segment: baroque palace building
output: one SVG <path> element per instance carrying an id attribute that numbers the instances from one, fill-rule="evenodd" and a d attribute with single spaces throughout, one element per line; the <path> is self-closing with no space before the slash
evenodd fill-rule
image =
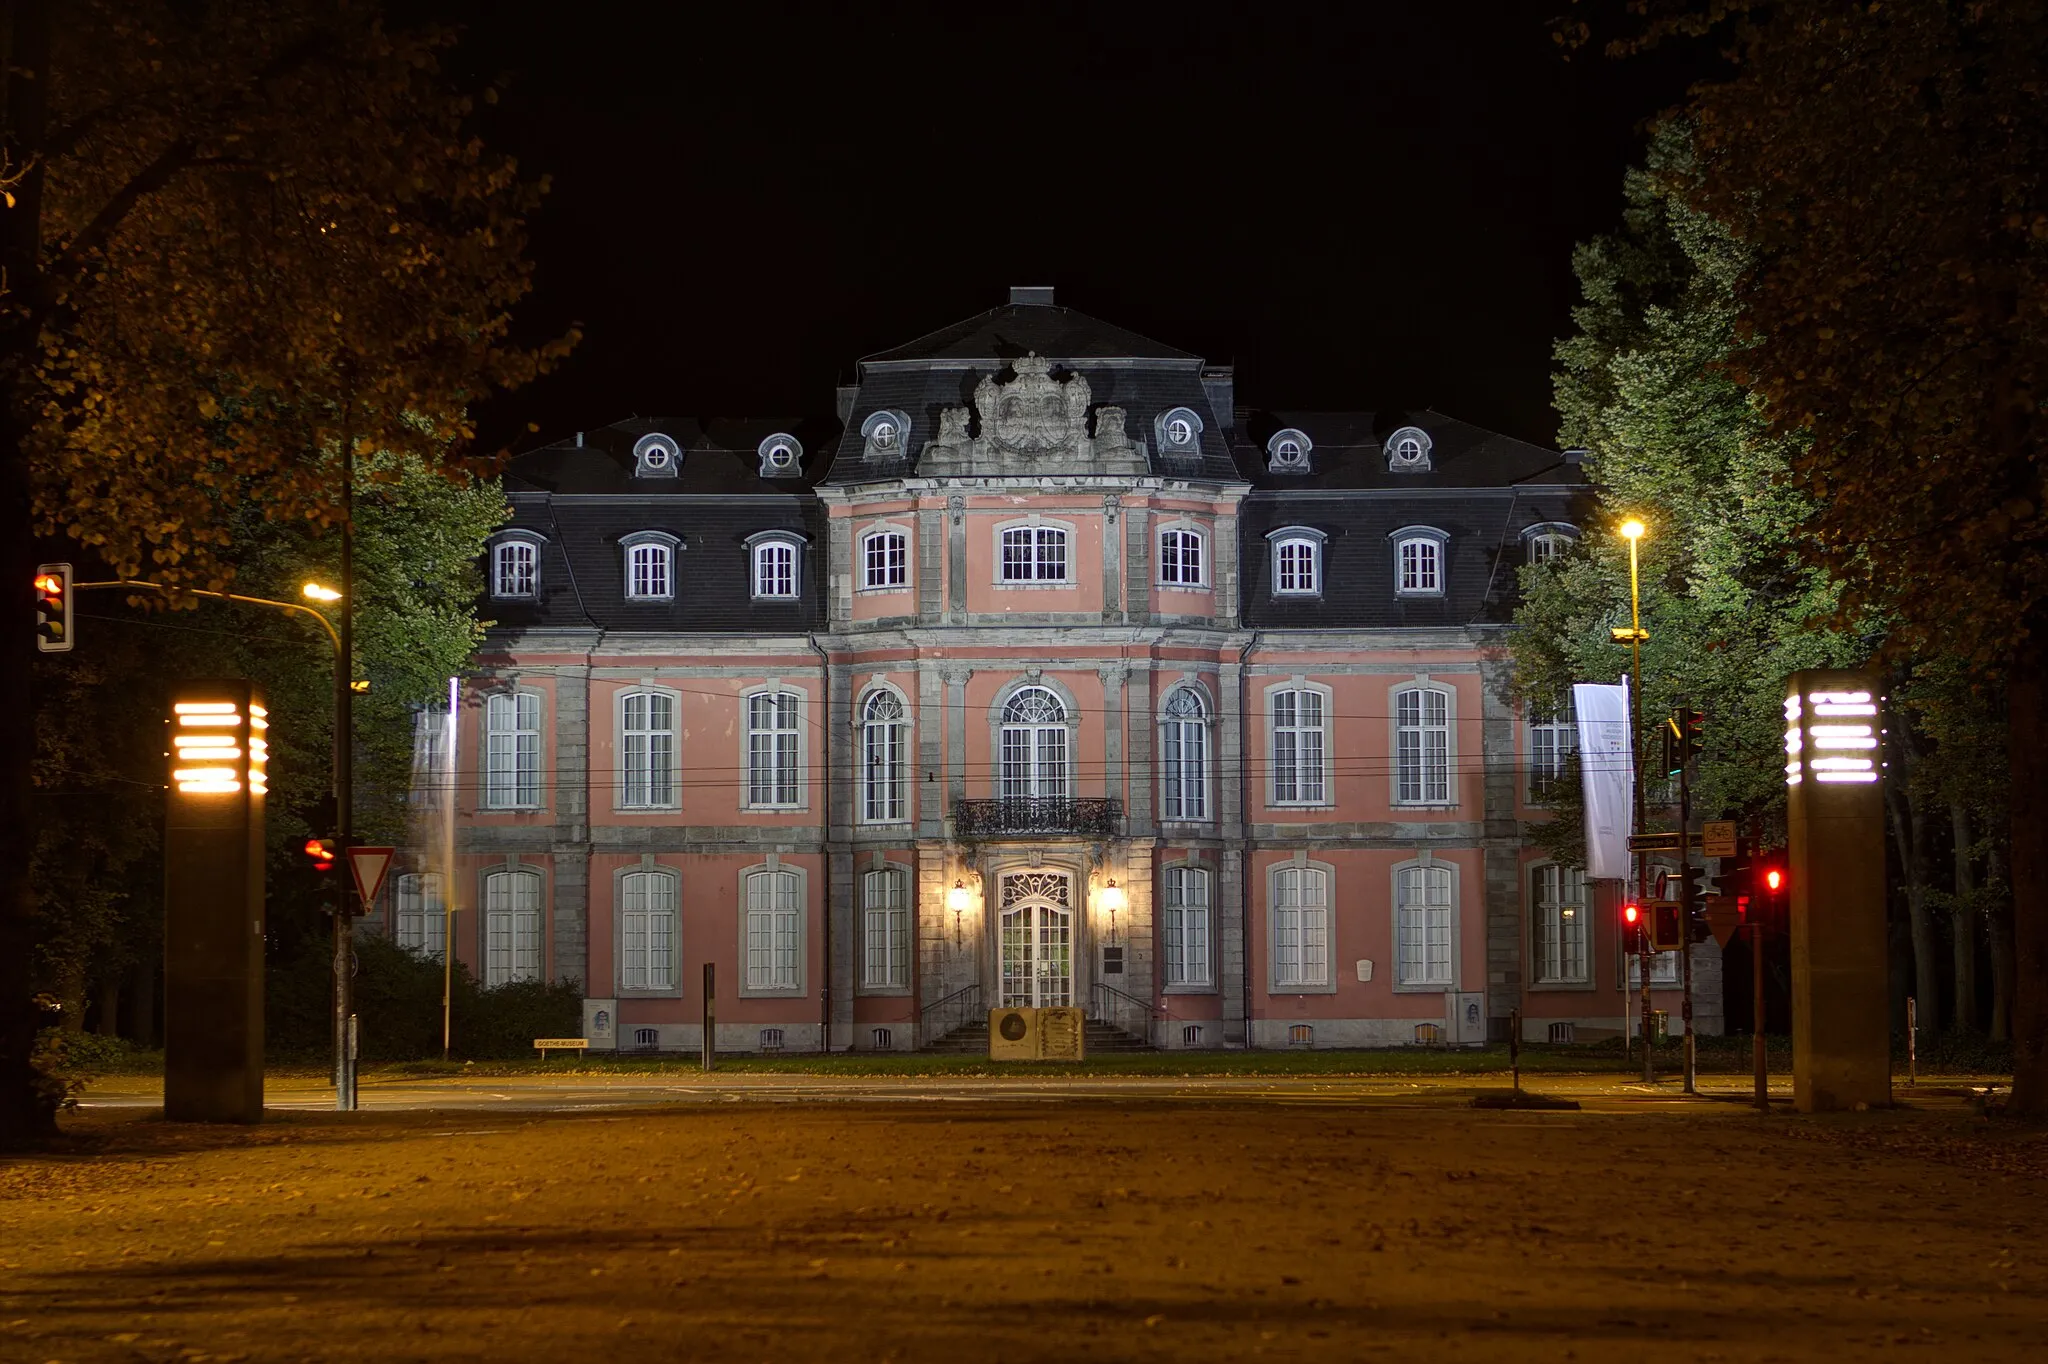
<path id="1" fill-rule="evenodd" d="M 705 963 L 715 964 L 721 1049 L 918 1049 L 981 1023 L 997 1004 L 1081 1005 L 1093 1020 L 1161 1047 L 1377 1046 L 1501 1039 L 1517 1007 L 1532 1041 L 1614 1035 L 1633 1010 L 1612 915 L 1595 913 L 1580 874 L 1543 860 L 1527 836 L 1572 744 L 1568 725 L 1516 712 L 1504 644 L 1522 569 L 1568 550 L 1586 489 L 1575 459 L 1431 413 L 1267 413 L 1238 406 L 1230 370 L 1056 305 L 1049 289 L 1013 289 L 1009 304 L 861 361 L 832 424 L 633 419 L 525 453 L 506 472 L 511 518 L 487 550 L 488 638 L 460 692 L 454 936 L 458 954 L 486 985 L 534 977 L 578 982 L 592 1048 L 697 1048 Z M 416 863 L 375 906 L 380 924 L 408 946 L 439 952 L 445 877 Z"/>

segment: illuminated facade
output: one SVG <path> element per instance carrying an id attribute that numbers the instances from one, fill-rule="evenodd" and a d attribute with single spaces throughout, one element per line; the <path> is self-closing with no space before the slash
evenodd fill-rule
<path id="1" fill-rule="evenodd" d="M 1016 290 L 1009 305 L 862 361 L 830 424 L 629 420 L 521 455 L 506 478 L 514 517 L 489 548 L 490 637 L 462 691 L 457 950 L 487 984 L 533 975 L 581 982 L 592 1047 L 695 1048 L 704 962 L 718 966 L 721 1047 L 911 1049 L 966 1034 L 998 1003 L 1078 1004 L 1102 1024 L 1161 1047 L 1404 1045 L 1501 1037 L 1518 1006 L 1535 1041 L 1625 1027 L 1617 939 L 1572 871 L 1543 862 L 1526 836 L 1571 747 L 1570 725 L 1519 715 L 1507 695 L 1503 640 L 1523 569 L 1570 551 L 1584 481 L 1571 459 L 1432 413 L 1264 413 L 1237 406 L 1230 370 L 1053 305 L 1049 290 Z M 415 874 L 378 907 L 403 941 L 434 951 L 440 884 Z"/>

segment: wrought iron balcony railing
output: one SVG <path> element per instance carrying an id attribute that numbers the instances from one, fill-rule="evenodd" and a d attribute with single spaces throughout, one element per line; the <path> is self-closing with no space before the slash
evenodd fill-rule
<path id="1" fill-rule="evenodd" d="M 955 807 L 955 831 L 961 838 L 1078 836 L 1106 838 L 1115 837 L 1121 814 L 1120 802 L 1112 799 L 1037 796 L 957 800 Z"/>

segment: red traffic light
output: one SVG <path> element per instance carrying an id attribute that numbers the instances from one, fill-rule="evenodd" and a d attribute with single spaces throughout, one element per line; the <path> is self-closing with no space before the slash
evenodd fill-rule
<path id="1" fill-rule="evenodd" d="M 303 847 L 303 852 L 311 862 L 315 871 L 324 873 L 333 870 L 336 858 L 336 839 L 308 838 Z"/>
<path id="2" fill-rule="evenodd" d="M 1629 925 L 1636 925 L 1640 920 L 1640 907 L 1632 902 L 1622 905 L 1622 913 L 1623 921 Z"/>
<path id="3" fill-rule="evenodd" d="M 1774 894 L 1783 888 L 1784 874 L 1780 869 L 1774 867 L 1765 872 L 1765 879 L 1768 889 Z"/>

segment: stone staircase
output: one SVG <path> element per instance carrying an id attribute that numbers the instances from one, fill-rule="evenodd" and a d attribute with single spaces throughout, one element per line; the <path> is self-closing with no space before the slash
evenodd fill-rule
<path id="1" fill-rule="evenodd" d="M 1147 1042 L 1104 1021 L 1089 1018 L 1085 1022 L 1084 1045 L 1086 1055 L 1145 1053 L 1154 1050 Z M 966 1054 L 987 1056 L 989 1026 L 983 1021 L 966 1025 L 927 1045 L 925 1051 L 938 1054 Z"/>

